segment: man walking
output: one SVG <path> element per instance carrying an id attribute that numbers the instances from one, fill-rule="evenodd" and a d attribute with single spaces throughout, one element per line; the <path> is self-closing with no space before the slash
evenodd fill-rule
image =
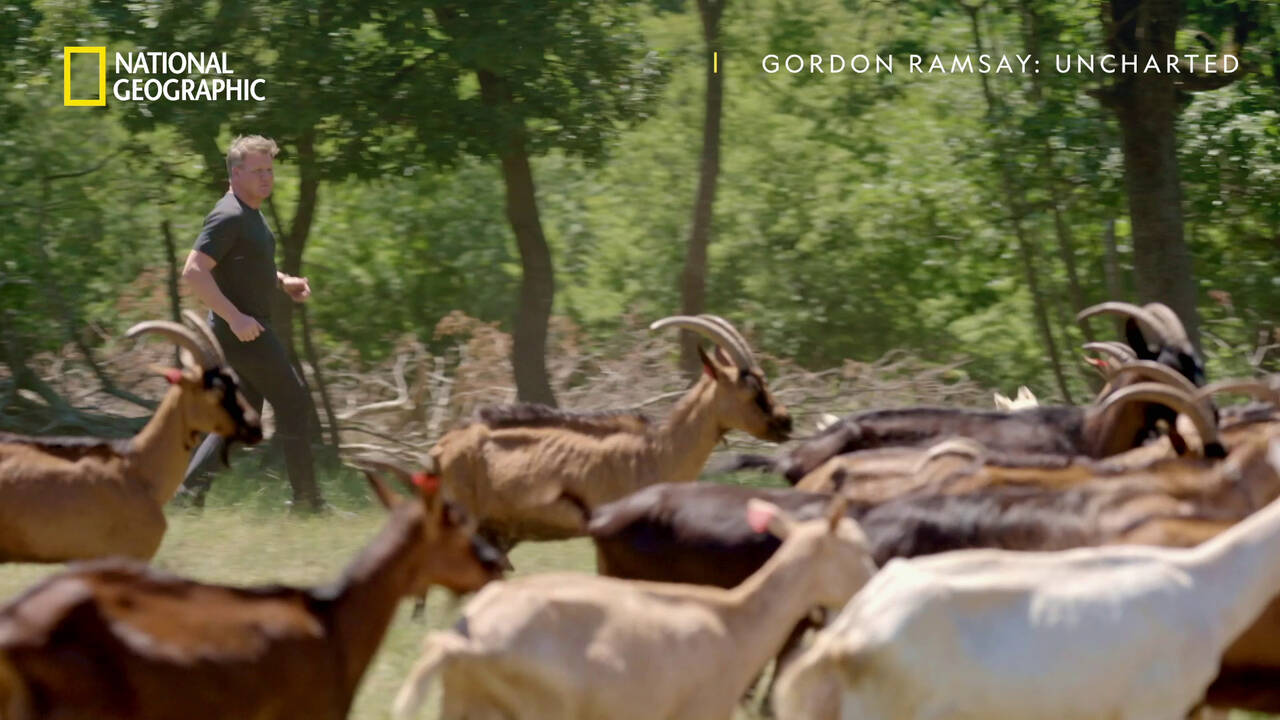
<path id="1" fill-rule="evenodd" d="M 182 277 L 197 298 L 211 309 L 209 322 L 231 365 L 239 376 L 245 398 L 260 412 L 265 398 L 275 411 L 276 433 L 281 438 L 295 508 L 318 511 L 323 505 L 315 481 L 309 436 L 310 404 L 307 391 L 270 324 L 271 293 L 281 289 L 296 302 L 303 302 L 311 295 L 308 279 L 277 272 L 275 262 L 275 240 L 259 208 L 270 195 L 274 185 L 273 163 L 279 147 L 270 139 L 255 135 L 235 137 L 225 158 L 231 187 L 207 216 L 202 229 L 186 261 Z M 211 432 L 193 454 L 183 482 L 187 490 L 195 493 L 195 505 L 201 505 L 211 482 L 212 466 L 222 449 L 222 437 Z"/>

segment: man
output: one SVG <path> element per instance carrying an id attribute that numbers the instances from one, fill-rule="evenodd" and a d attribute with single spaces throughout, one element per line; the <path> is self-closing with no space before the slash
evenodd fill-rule
<path id="1" fill-rule="evenodd" d="M 275 240 L 259 208 L 270 195 L 274 185 L 273 161 L 279 149 L 273 140 L 255 135 L 235 137 L 225 158 L 231 187 L 208 215 L 183 270 L 183 278 L 197 298 L 211 309 L 209 321 L 231 365 L 240 377 L 245 398 L 260 412 L 265 398 L 274 408 L 277 434 L 281 439 L 295 507 L 318 511 L 322 504 L 315 480 L 309 436 L 310 404 L 306 388 L 294 369 L 270 322 L 271 294 L 281 289 L 296 302 L 303 302 L 311 295 L 308 279 L 277 272 L 275 264 Z M 200 506 L 211 482 L 210 474 L 222 448 L 222 437 L 210 433 L 193 455 L 183 482 L 189 492 L 195 493 L 194 503 Z"/>

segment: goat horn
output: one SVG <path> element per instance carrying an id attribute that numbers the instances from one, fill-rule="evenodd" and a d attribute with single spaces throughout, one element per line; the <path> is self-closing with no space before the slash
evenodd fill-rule
<path id="1" fill-rule="evenodd" d="M 1113 407 L 1127 402 L 1142 401 L 1159 403 L 1179 413 L 1186 414 L 1195 426 L 1203 446 L 1218 442 L 1217 426 L 1212 416 L 1201 404 L 1184 392 L 1163 384 L 1147 382 L 1127 386 L 1108 395 L 1098 406 L 1098 412 L 1104 412 Z"/>
<path id="2" fill-rule="evenodd" d="M 1166 366 L 1149 360 L 1133 360 L 1119 367 L 1112 375 L 1113 380 L 1123 375 L 1135 374 L 1151 380 L 1173 386 L 1185 392 L 1190 396 L 1194 395 L 1199 389 L 1186 377 Z"/>
<path id="3" fill-rule="evenodd" d="M 1148 311 L 1151 315 L 1161 321 L 1161 326 L 1164 332 L 1166 344 L 1184 349 L 1191 349 L 1191 343 L 1180 317 L 1167 305 L 1157 302 L 1145 304 L 1144 309 Z"/>
<path id="4" fill-rule="evenodd" d="M 1184 392 L 1195 402 L 1203 407 L 1206 413 L 1212 416 L 1213 410 L 1208 397 L 1199 397 L 1197 394 L 1200 389 L 1184 376 L 1168 367 L 1150 360 L 1133 360 L 1121 366 L 1112 374 L 1110 379 L 1112 384 L 1123 375 L 1137 375 L 1146 379 L 1158 382 L 1175 387 Z"/>
<path id="5" fill-rule="evenodd" d="M 987 449 L 983 444 L 970 438 L 955 437 L 933 444 L 915 464 L 911 470 L 912 475 L 918 475 L 935 460 L 945 455 L 961 455 L 969 458 L 977 464 L 985 463 Z"/>
<path id="6" fill-rule="evenodd" d="M 1136 353 L 1127 345 L 1123 343 L 1115 341 L 1104 341 L 1102 342 L 1092 342 L 1083 344 L 1083 349 L 1105 354 L 1123 363 L 1137 359 Z"/>
<path id="7" fill-rule="evenodd" d="M 740 368 L 748 368 L 752 366 L 750 357 L 743 355 L 731 336 L 727 334 L 722 327 L 702 317 L 678 315 L 664 318 L 654 322 L 649 326 L 650 331 L 654 331 L 673 326 L 691 330 L 699 333 L 712 340 L 726 351 Z"/>
<path id="8" fill-rule="evenodd" d="M 1280 390 L 1275 389 L 1260 381 L 1251 379 L 1225 379 L 1197 389 L 1197 393 L 1193 397 L 1198 400 L 1206 400 L 1213 395 L 1220 393 L 1238 393 L 1247 394 L 1261 401 L 1280 407 Z"/>
<path id="9" fill-rule="evenodd" d="M 137 323 L 125 333 L 125 337 L 131 339 L 150 332 L 164 336 L 191 353 L 204 369 L 218 367 L 217 359 L 210 355 L 210 350 L 205 348 L 193 331 L 185 326 L 169 321 L 154 320 Z"/>
<path id="10" fill-rule="evenodd" d="M 412 477 L 410 473 L 401 467 L 393 463 L 369 458 L 361 458 L 350 460 L 353 466 L 363 469 L 379 470 L 391 473 L 406 483 L 412 484 Z"/>
<path id="11" fill-rule="evenodd" d="M 205 342 L 212 355 L 218 358 L 221 366 L 227 365 L 225 353 L 216 337 L 207 323 L 199 314 L 190 309 L 185 309 L 180 313 L 183 319 Z"/>
<path id="12" fill-rule="evenodd" d="M 744 356 L 751 359 L 754 366 L 754 354 L 749 344 L 737 329 L 728 321 L 722 317 L 711 314 L 701 314 L 698 316 L 704 318 L 721 327 L 731 337 L 735 339 L 740 353 Z"/>
<path id="13" fill-rule="evenodd" d="M 1130 303 L 1115 301 L 1110 301 L 1091 306 L 1079 312 L 1076 317 L 1077 321 L 1082 321 L 1090 317 L 1106 313 L 1119 314 L 1134 319 L 1139 325 L 1145 340 L 1150 347 L 1153 338 L 1161 343 L 1167 342 L 1164 331 L 1163 322 L 1147 309 Z"/>

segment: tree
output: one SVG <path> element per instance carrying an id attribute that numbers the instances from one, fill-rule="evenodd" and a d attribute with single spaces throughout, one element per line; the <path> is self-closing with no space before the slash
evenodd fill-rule
<path id="1" fill-rule="evenodd" d="M 407 51 L 415 44 L 431 49 L 417 76 L 427 79 L 432 88 L 449 88 L 449 96 L 420 95 L 434 106 L 415 108 L 425 120 L 447 112 L 459 141 L 457 151 L 498 160 L 506 189 L 506 212 L 520 251 L 523 274 L 513 336 L 513 363 L 519 400 L 555 405 L 545 366 L 547 325 L 556 291 L 553 264 L 540 218 L 530 158 L 556 149 L 592 161 L 600 161 L 617 129 L 646 118 L 662 78 L 656 58 L 645 50 L 628 2 L 583 3 L 566 0 L 532 3 L 509 0 L 463 6 L 448 2 L 430 3 L 437 25 L 403 37 Z M 429 138 L 431 124 L 420 125 L 419 138 Z M 479 93 L 469 90 L 467 76 L 474 77 Z"/>
<path id="2" fill-rule="evenodd" d="M 720 131 L 724 89 L 724 75 L 718 66 L 717 53 L 721 50 L 720 23 L 727 0 L 696 0 L 702 28 L 706 59 L 703 137 L 697 185 L 681 281 L 682 313 L 695 316 L 706 310 L 707 247 L 710 241 L 713 211 L 720 164 Z M 681 332 L 681 368 L 692 377 L 700 373 L 701 363 L 697 350 L 699 340 L 695 333 L 686 330 Z"/>
<path id="3" fill-rule="evenodd" d="M 1135 258 L 1135 280 L 1140 301 L 1166 303 L 1181 316 L 1194 342 L 1198 343 L 1199 320 L 1196 308 L 1197 294 L 1191 253 L 1184 235 L 1181 181 L 1177 158 L 1177 118 L 1187 99 L 1185 93 L 1217 89 L 1233 82 L 1239 73 L 1206 73 L 1203 64 L 1197 69 L 1184 59 L 1179 64 L 1178 73 L 1141 71 L 1150 62 L 1167 69 L 1166 58 L 1187 53 L 1178 47 L 1177 32 L 1188 18 L 1188 3 L 1183 0 L 1109 0 L 1102 5 L 1106 50 L 1120 57 L 1136 58 L 1138 70 L 1117 74 L 1114 83 L 1100 93 L 1101 100 L 1115 113 L 1120 125 Z M 1260 3 L 1243 1 L 1228 3 L 1205 3 L 1194 16 L 1194 21 L 1207 23 L 1201 32 L 1230 28 L 1230 41 L 1222 45 L 1210 36 L 1211 49 L 1238 56 L 1255 25 Z"/>

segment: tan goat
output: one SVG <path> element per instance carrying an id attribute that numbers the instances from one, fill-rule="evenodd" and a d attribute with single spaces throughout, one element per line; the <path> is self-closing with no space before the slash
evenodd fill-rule
<path id="1" fill-rule="evenodd" d="M 699 348 L 704 372 L 661 423 L 652 423 L 642 416 L 624 413 L 567 413 L 529 404 L 483 409 L 475 422 L 446 434 L 430 451 L 430 459 L 446 490 L 477 514 L 483 534 L 504 550 L 524 539 L 556 539 L 584 535 L 591 509 L 656 482 L 687 482 L 695 480 L 717 443 L 730 430 L 740 430 L 767 441 L 784 441 L 792 430 L 787 410 L 770 396 L 763 373 L 745 340 L 726 320 L 710 315 L 669 317 L 652 323 L 651 330 L 676 327 L 692 330 L 712 339 L 718 347 L 710 357 Z"/>
<path id="2" fill-rule="evenodd" d="M 826 517 L 798 524 L 771 503 L 754 499 L 746 512 L 753 528 L 783 537 L 784 543 L 767 563 L 735 589 L 632 581 L 569 573 L 542 574 L 492 585 L 469 602 L 455 630 L 428 635 L 423 656 L 405 681 L 394 707 L 398 718 L 413 716 L 434 676 L 439 675 L 444 689 L 442 720 L 519 717 L 528 720 L 652 720 L 728 720 L 750 681 L 780 648 L 795 623 L 815 606 L 841 607 L 874 573 L 863 534 L 854 522 L 843 517 L 843 499 L 830 504 Z"/>
<path id="3" fill-rule="evenodd" d="M 116 559 L 74 565 L 23 593 L 0 611 L 0 716 L 8 720 L 227 720 L 233 718 L 260 720 L 338 720 L 345 718 L 362 675 L 378 647 L 400 599 L 436 584 L 458 592 L 474 591 L 496 576 L 498 553 L 473 534 L 474 525 L 460 508 L 445 502 L 424 475 L 416 479 L 413 499 L 406 501 L 388 490 L 372 473 L 366 472 L 377 497 L 392 511 L 386 525 L 332 585 L 311 589 L 280 587 L 241 588 L 206 584 L 161 573 L 136 562 Z"/>
<path id="4" fill-rule="evenodd" d="M 162 508 L 178 490 L 192 448 L 204 432 L 215 432 L 233 440 L 254 443 L 263 437 L 258 417 L 238 393 L 236 378 L 227 368 L 212 333 L 199 334 L 179 324 L 163 321 L 137 323 L 125 334 L 130 338 L 152 333 L 170 339 L 184 349 L 185 368 L 161 370 L 172 385 L 148 424 L 132 439 L 52 438 L 0 435 L 0 561 L 55 562 L 119 555 L 142 559 L 152 558 L 160 544 L 167 526 Z"/>

